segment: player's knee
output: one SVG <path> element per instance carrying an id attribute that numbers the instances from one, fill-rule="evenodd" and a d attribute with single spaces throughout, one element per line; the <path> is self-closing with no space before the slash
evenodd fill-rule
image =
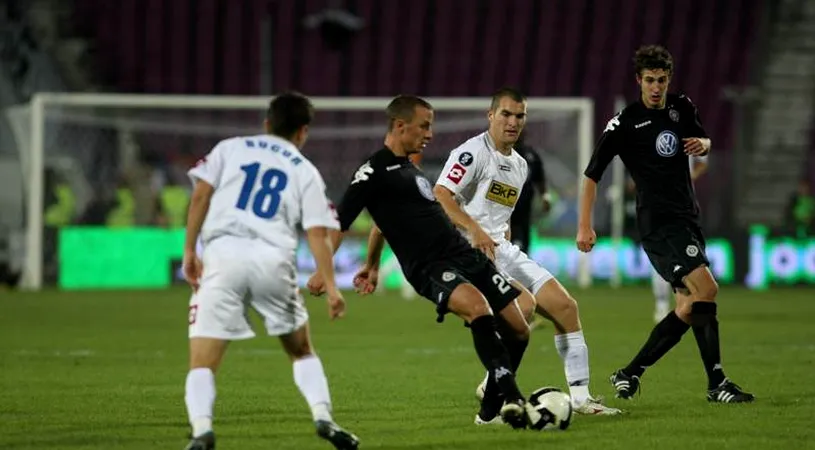
<path id="1" fill-rule="evenodd" d="M 695 301 L 690 306 L 690 314 L 691 324 L 694 326 L 704 326 L 714 321 L 716 317 L 717 309 L 716 303 L 708 301 Z"/>
<path id="2" fill-rule="evenodd" d="M 452 293 L 449 298 L 447 308 L 464 320 L 469 323 L 481 316 L 492 315 L 492 311 L 488 303 L 481 293 L 474 286 L 467 284 L 460 284 Z"/>
<path id="3" fill-rule="evenodd" d="M 711 301 L 715 299 L 718 293 L 718 285 L 715 280 L 711 278 L 704 283 L 699 286 L 699 290 L 696 294 L 697 298 L 701 300 L 707 300 Z"/>

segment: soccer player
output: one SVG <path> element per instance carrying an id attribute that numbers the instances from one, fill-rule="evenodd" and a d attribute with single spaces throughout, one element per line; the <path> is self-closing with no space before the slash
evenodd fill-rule
<path id="1" fill-rule="evenodd" d="M 655 299 L 654 322 L 659 323 L 671 311 L 670 304 L 670 299 L 673 289 L 670 283 L 660 276 L 656 269 L 652 266 L 652 275 L 651 279 L 652 289 Z M 691 183 L 695 182 L 699 177 L 707 171 L 708 164 L 707 161 L 708 155 L 702 156 L 693 156 L 689 157 Z M 636 210 L 634 206 L 632 213 L 636 216 Z"/>
<path id="2" fill-rule="evenodd" d="M 637 391 L 644 372 L 677 344 L 688 330 L 692 328 L 708 378 L 707 399 L 712 402 L 730 403 L 751 401 L 755 398 L 727 378 L 721 364 L 716 298 L 719 288 L 708 267 L 709 263 L 705 254 L 705 240 L 699 225 L 699 209 L 691 182 L 688 157 L 709 154 L 711 143 L 701 123 L 696 107 L 687 96 L 667 93 L 673 70 L 673 60 L 669 52 L 661 46 L 643 46 L 635 53 L 634 62 L 636 78 L 641 90 L 641 98 L 628 106 L 609 121 L 597 144 L 585 174 L 576 242 L 578 249 L 584 252 L 591 251 L 597 240 L 591 220 L 598 182 L 612 159 L 618 154 L 635 182 L 637 191 L 637 222 L 644 250 L 660 275 L 670 282 L 676 293 L 676 308 L 657 324 L 642 349 L 627 366 L 613 373 L 610 379 L 619 398 L 630 399 Z"/>
<path id="3" fill-rule="evenodd" d="M 515 374 L 528 343 L 529 332 L 524 313 L 516 301 L 522 294 L 505 279 L 483 253 L 473 249 L 455 228 L 435 198 L 432 185 L 420 169 L 409 160 L 410 155 L 421 152 L 432 138 L 433 110 L 428 102 L 416 96 L 401 95 L 393 99 L 387 107 L 388 127 L 383 148 L 375 152 L 358 168 L 338 208 L 341 229 L 346 231 L 363 209 L 367 208 L 376 225 L 370 236 L 366 263 L 355 277 L 355 284 L 362 293 L 374 292 L 377 282 L 381 254 L 386 238 L 398 259 L 406 278 L 419 294 L 435 304 L 439 323 L 449 311 L 463 319 L 470 328 L 476 353 L 505 398 L 507 403 L 495 405 L 491 415 L 516 428 L 540 425 L 544 419 L 524 398 L 515 382 Z M 308 286 L 313 295 L 323 292 L 322 275 L 317 273 L 309 281 Z M 331 232 L 335 250 L 342 240 L 342 232 Z M 492 312 L 501 316 L 502 338 L 497 333 L 499 324 Z M 532 305 L 527 298 L 523 304 Z"/>
<path id="4" fill-rule="evenodd" d="M 207 450 L 215 448 L 212 420 L 215 395 L 215 375 L 230 341 L 255 337 L 246 318 L 248 304 L 263 317 L 267 333 L 278 338 L 292 362 L 294 381 L 310 407 L 318 436 L 329 441 L 338 449 L 357 449 L 359 439 L 334 423 L 328 384 L 321 362 L 313 349 L 309 334 L 308 315 L 297 285 L 295 253 L 298 242 L 298 225 L 302 225 L 319 271 L 326 281 L 330 318 L 335 319 L 344 315 L 345 302 L 335 283 L 329 232 L 339 227 L 336 215 L 325 194 L 325 183 L 314 166 L 299 150 L 305 144 L 313 112 L 310 100 L 297 93 L 284 93 L 271 100 L 265 124 L 267 134 L 223 140 L 189 172 L 194 188 L 189 208 L 183 263 L 185 277 L 194 289 L 189 308 L 190 368 L 187 378 L 185 399 L 193 436 L 186 450 Z M 202 260 L 195 253 L 199 234 L 203 243 Z"/>
<path id="5" fill-rule="evenodd" d="M 493 95 L 488 115 L 489 129 L 471 138 L 452 151 L 436 183 L 434 192 L 444 210 L 473 246 L 493 260 L 500 271 L 520 283 L 520 289 L 529 291 L 534 295 L 537 311 L 555 324 L 555 347 L 563 360 L 573 406 L 576 412 L 587 414 L 618 414 L 620 410 L 603 406 L 590 396 L 588 351 L 582 330 L 576 302 L 566 290 L 549 272 L 534 261 L 510 240 L 510 219 L 528 174 L 527 161 L 513 149 L 526 121 L 526 100 L 523 94 L 512 88 L 501 88 Z M 477 390 L 478 396 L 486 387 L 485 399 L 489 398 L 490 387 L 486 379 Z"/>

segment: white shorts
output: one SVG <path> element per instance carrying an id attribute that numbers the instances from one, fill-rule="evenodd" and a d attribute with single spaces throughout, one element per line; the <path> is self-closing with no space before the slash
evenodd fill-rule
<path id="1" fill-rule="evenodd" d="M 189 337 L 204 337 L 228 340 L 248 339 L 255 336 L 248 320 L 248 307 L 252 308 L 262 317 L 267 332 L 271 337 L 288 334 L 302 327 L 308 321 L 308 314 L 298 287 L 294 256 L 256 240 L 224 236 L 209 242 L 203 250 L 203 276 L 198 291 L 191 297 L 189 311 Z"/>
<path id="2" fill-rule="evenodd" d="M 498 269 L 508 277 L 517 281 L 534 295 L 535 295 L 546 282 L 553 278 L 552 274 L 533 260 L 516 245 L 508 241 L 504 240 L 499 243 L 495 253 L 496 257 L 495 262 Z"/>

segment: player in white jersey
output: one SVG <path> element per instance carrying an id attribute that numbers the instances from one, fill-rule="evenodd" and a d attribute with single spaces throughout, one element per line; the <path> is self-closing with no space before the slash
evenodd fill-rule
<path id="1" fill-rule="evenodd" d="M 652 285 L 652 289 L 655 299 L 654 322 L 659 323 L 671 311 L 670 300 L 673 290 L 671 284 L 659 275 L 655 268 L 652 267 L 651 281 Z M 702 156 L 690 156 L 689 161 L 691 181 L 694 182 L 707 171 L 708 165 L 708 155 Z"/>
<path id="2" fill-rule="evenodd" d="M 561 284 L 546 270 L 526 255 L 510 239 L 510 218 L 527 176 L 527 162 L 512 147 L 517 140 L 526 120 L 526 101 L 524 95 L 512 88 L 502 88 L 494 94 L 489 112 L 489 130 L 470 139 L 452 151 L 434 189 L 435 195 L 455 224 L 463 231 L 474 247 L 479 248 L 495 261 L 497 268 L 514 281 L 516 287 L 528 289 L 535 297 L 535 311 L 555 323 L 555 345 L 563 361 L 573 406 L 578 413 L 611 415 L 620 413 L 620 410 L 602 405 L 590 395 L 588 351 L 581 326 L 576 302 Z M 482 398 L 488 381 L 486 377 L 477 390 L 477 395 Z"/>
<path id="3" fill-rule="evenodd" d="M 298 240 L 298 225 L 304 229 L 319 271 L 327 282 L 329 314 L 332 319 L 344 315 L 345 302 L 336 285 L 328 231 L 340 228 L 337 217 L 325 193 L 325 185 L 317 169 L 299 150 L 308 138 L 308 128 L 313 116 L 313 108 L 308 98 L 296 93 L 283 93 L 270 102 L 265 125 L 268 134 L 223 140 L 189 172 L 194 188 L 189 208 L 183 265 L 185 277 L 194 290 L 189 307 L 190 368 L 187 378 L 185 398 L 193 436 L 186 450 L 209 450 L 215 448 L 212 420 L 215 395 L 214 377 L 230 341 L 255 337 L 248 322 L 247 307 L 251 307 L 262 316 L 267 333 L 278 338 L 292 361 L 294 381 L 309 405 L 318 434 L 339 449 L 357 449 L 358 438 L 338 426 L 332 418 L 329 388 L 320 359 L 315 355 L 309 336 L 308 315 L 298 288 L 295 257 Z M 201 258 L 195 252 L 199 236 L 204 248 Z"/>

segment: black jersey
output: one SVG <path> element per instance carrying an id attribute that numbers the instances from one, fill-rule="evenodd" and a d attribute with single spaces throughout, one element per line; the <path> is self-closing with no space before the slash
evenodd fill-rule
<path id="1" fill-rule="evenodd" d="M 688 156 L 683 152 L 684 138 L 708 138 L 707 134 L 703 128 L 695 105 L 684 95 L 668 94 L 665 109 L 649 109 L 640 101 L 631 104 L 609 121 L 596 146 L 590 162 L 584 173 L 587 177 L 599 182 L 604 171 L 615 156 L 619 155 L 635 183 L 637 192 L 637 222 L 641 237 L 644 238 L 655 230 L 679 219 L 686 219 L 698 224 L 699 210 L 690 175 Z"/>
<path id="2" fill-rule="evenodd" d="M 443 258 L 474 250 L 453 224 L 433 194 L 433 185 L 416 166 L 405 157 L 396 156 L 389 148 L 383 148 L 375 153 L 358 168 L 338 208 L 341 230 L 346 231 L 365 207 L 382 232 L 407 276 L 414 274 L 428 264 Z"/>
<path id="3" fill-rule="evenodd" d="M 512 215 L 512 223 L 517 219 L 528 224 L 533 207 L 533 202 L 536 196 L 534 195 L 537 188 L 546 181 L 544 168 L 542 159 L 533 147 L 526 145 L 521 145 L 514 148 L 526 160 L 528 168 L 527 180 L 524 184 Z"/>

